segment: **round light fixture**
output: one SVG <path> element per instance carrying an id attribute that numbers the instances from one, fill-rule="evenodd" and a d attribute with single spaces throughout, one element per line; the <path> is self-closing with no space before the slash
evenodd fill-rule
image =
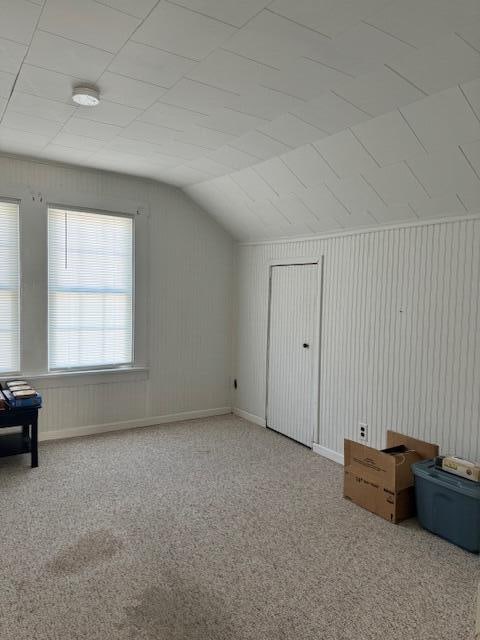
<path id="1" fill-rule="evenodd" d="M 99 91 L 96 87 L 90 86 L 82 85 L 74 87 L 73 91 L 72 96 L 73 101 L 78 104 L 84 106 L 92 107 L 98 105 L 100 100 L 100 95 Z"/>

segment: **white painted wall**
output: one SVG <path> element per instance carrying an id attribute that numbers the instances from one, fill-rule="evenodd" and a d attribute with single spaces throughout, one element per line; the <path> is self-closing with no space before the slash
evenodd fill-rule
<path id="1" fill-rule="evenodd" d="M 480 458 L 480 219 L 472 219 L 368 232 L 314 240 L 238 246 L 237 260 L 237 330 L 235 375 L 239 384 L 234 403 L 238 409 L 263 419 L 265 404 L 268 274 L 268 262 L 282 258 L 324 256 L 324 274 L 319 445 L 342 454 L 344 437 L 357 437 L 358 422 L 369 423 L 370 444 L 382 447 L 387 427 L 440 444 L 443 452 L 453 452 L 469 458 Z"/>
<path id="2" fill-rule="evenodd" d="M 133 420 L 135 424 L 155 423 L 159 417 L 228 411 L 231 404 L 230 384 L 232 328 L 232 276 L 233 242 L 230 236 L 208 215 L 179 190 L 156 182 L 117 174 L 12 158 L 0 157 L 0 197 L 21 197 L 26 201 L 30 195 L 42 193 L 42 204 L 37 197 L 36 212 L 43 216 L 48 201 L 87 205 L 112 210 L 116 203 L 123 208 L 138 204 L 150 212 L 148 238 L 144 244 L 149 272 L 148 285 L 142 293 L 146 299 L 146 358 L 147 372 L 85 375 L 70 378 L 33 380 L 44 396 L 40 427 L 42 438 L 86 432 L 91 425 L 115 425 L 119 422 Z M 37 247 L 40 273 L 45 267 L 46 234 L 41 232 L 38 237 L 28 239 L 29 246 Z M 30 269 L 23 287 L 30 295 L 45 295 L 39 289 L 34 270 Z M 33 313 L 34 305 L 27 306 L 29 316 L 22 319 L 31 327 L 41 324 Z M 39 326 L 40 333 L 47 327 Z"/>

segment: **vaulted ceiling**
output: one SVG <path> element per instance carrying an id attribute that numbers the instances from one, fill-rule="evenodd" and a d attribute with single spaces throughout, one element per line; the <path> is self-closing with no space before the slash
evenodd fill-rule
<path id="1" fill-rule="evenodd" d="M 307 235 L 402 221 L 480 212 L 480 0 L 45 0 L 0 0 L 0 152 L 21 154 L 149 177 L 178 185 L 243 240 Z M 94 108 L 76 107 L 71 100 L 72 86 L 82 81 L 98 84 L 102 95 L 100 106 Z"/>

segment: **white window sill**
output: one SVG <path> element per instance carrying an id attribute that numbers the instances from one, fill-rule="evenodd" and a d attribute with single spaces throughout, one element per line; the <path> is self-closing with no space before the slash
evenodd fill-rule
<path id="1" fill-rule="evenodd" d="M 53 388 L 63 388 L 89 385 L 108 384 L 120 382 L 135 382 L 148 380 L 149 374 L 149 369 L 145 367 L 121 367 L 114 369 L 100 369 L 88 370 L 60 371 L 44 373 L 20 373 L 0 378 L 0 382 L 13 379 L 18 379 L 25 380 L 38 390 Z"/>

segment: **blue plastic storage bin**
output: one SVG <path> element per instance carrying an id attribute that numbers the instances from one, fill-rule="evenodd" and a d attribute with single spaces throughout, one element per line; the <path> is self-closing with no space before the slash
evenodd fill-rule
<path id="1" fill-rule="evenodd" d="M 412 464 L 412 469 L 415 479 L 415 497 L 419 522 L 426 529 L 471 552 L 480 553 L 480 483 L 474 482 L 446 472 L 436 467 L 433 460 L 426 460 Z"/>

